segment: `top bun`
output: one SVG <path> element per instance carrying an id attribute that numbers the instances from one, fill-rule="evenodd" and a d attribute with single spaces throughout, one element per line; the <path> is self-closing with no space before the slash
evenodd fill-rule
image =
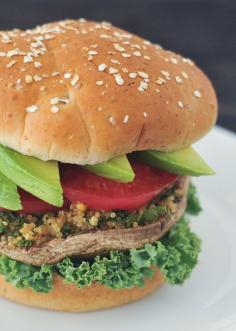
<path id="1" fill-rule="evenodd" d="M 108 23 L 88 22 L 84 20 L 67 20 L 38 27 L 33 30 L 22 31 L 18 30 L 0 32 L 0 143 L 26 155 L 31 155 L 44 160 L 56 160 L 67 163 L 86 164 L 94 164 L 105 161 L 119 155 L 139 150 L 155 149 L 165 151 L 173 151 L 189 146 L 205 134 L 214 125 L 217 114 L 217 101 L 212 85 L 204 74 L 189 60 L 125 31 L 112 26 Z"/>

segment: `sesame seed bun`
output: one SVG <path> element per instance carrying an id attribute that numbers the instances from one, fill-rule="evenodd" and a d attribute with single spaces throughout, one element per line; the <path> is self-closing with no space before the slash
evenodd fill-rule
<path id="1" fill-rule="evenodd" d="M 165 151 L 174 151 L 190 145 L 207 133 L 216 121 L 217 111 L 217 101 L 212 85 L 204 74 L 192 61 L 174 53 L 163 49 L 156 45 L 107 23 L 88 22 L 83 20 L 68 20 L 41 26 L 33 30 L 0 32 L 0 143 L 27 155 L 31 155 L 44 160 L 54 159 L 63 162 L 79 164 L 93 164 L 105 161 L 115 156 L 138 150 L 155 149 Z"/>
<path id="2" fill-rule="evenodd" d="M 31 306 L 53 310 L 72 312 L 82 312 L 103 309 L 123 305 L 136 300 L 140 299 L 149 294 L 164 284 L 164 278 L 158 269 L 157 269 L 152 279 L 146 279 L 144 288 L 135 287 L 130 289 L 124 289 L 114 290 L 99 284 L 94 284 L 88 287 L 80 289 L 73 285 L 65 284 L 63 280 L 58 276 L 55 277 L 54 284 L 54 288 L 49 294 L 41 293 L 36 293 L 29 289 L 17 289 L 11 284 L 6 282 L 2 276 L 0 276 L 0 296 L 4 297 L 15 302 Z"/>

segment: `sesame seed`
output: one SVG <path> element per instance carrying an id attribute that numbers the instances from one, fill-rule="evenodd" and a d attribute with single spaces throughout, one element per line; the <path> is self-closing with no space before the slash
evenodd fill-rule
<path id="1" fill-rule="evenodd" d="M 172 57 L 171 59 L 170 57 L 170 62 L 173 64 L 177 64 L 178 62 L 178 60 L 177 59 Z"/>
<path id="2" fill-rule="evenodd" d="M 132 53 L 134 54 L 133 55 L 138 57 L 142 56 L 141 52 L 140 51 L 136 51 Z"/>
<path id="3" fill-rule="evenodd" d="M 97 55 L 99 53 L 97 51 L 91 50 L 88 52 L 88 55 Z"/>
<path id="4" fill-rule="evenodd" d="M 178 101 L 177 104 L 179 108 L 184 108 L 184 105 L 182 101 Z"/>
<path id="5" fill-rule="evenodd" d="M 137 73 L 133 72 L 129 74 L 129 77 L 133 79 L 135 79 L 137 77 Z"/>
<path id="6" fill-rule="evenodd" d="M 16 64 L 18 62 L 15 60 L 11 61 L 6 65 L 6 68 L 9 68 Z"/>
<path id="7" fill-rule="evenodd" d="M 4 43 L 11 43 L 12 42 L 9 36 L 5 34 L 5 36 L 4 34 L 1 41 Z"/>
<path id="8" fill-rule="evenodd" d="M 73 87 L 76 86 L 77 82 L 78 83 L 80 77 L 78 77 L 80 76 L 76 74 L 75 76 L 74 74 L 74 76 L 70 83 L 71 83 L 71 87 L 72 85 Z"/>
<path id="9" fill-rule="evenodd" d="M 102 111 L 102 107 L 100 107 L 102 106 L 98 107 L 98 111 Z"/>
<path id="10" fill-rule="evenodd" d="M 104 83 L 104 81 L 102 80 L 98 81 L 96 81 L 96 84 L 100 86 L 102 86 Z"/>
<path id="11" fill-rule="evenodd" d="M 52 106 L 50 110 L 51 110 L 52 113 L 57 113 L 59 111 L 59 107 L 54 105 L 55 106 Z"/>
<path id="12" fill-rule="evenodd" d="M 40 91 L 43 92 L 47 89 L 46 88 L 45 86 L 40 86 Z"/>
<path id="13" fill-rule="evenodd" d="M 98 70 L 102 72 L 103 71 L 107 68 L 107 65 L 103 63 L 98 66 Z"/>
<path id="14" fill-rule="evenodd" d="M 122 68 L 122 70 L 121 68 L 122 72 L 127 73 L 130 71 L 126 68 Z"/>
<path id="15" fill-rule="evenodd" d="M 149 60 L 151 60 L 151 57 L 146 55 L 144 55 L 144 59 Z"/>
<path id="16" fill-rule="evenodd" d="M 199 90 L 195 90 L 193 93 L 196 98 L 200 98 L 201 96 L 201 92 Z"/>
<path id="17" fill-rule="evenodd" d="M 26 83 L 32 83 L 33 81 L 33 79 L 31 75 L 26 75 L 25 78 Z"/>
<path id="18" fill-rule="evenodd" d="M 143 112 L 143 115 L 146 119 L 148 116 L 147 112 Z"/>
<path id="19" fill-rule="evenodd" d="M 123 118 L 123 123 L 126 123 L 124 124 L 128 123 L 129 119 L 129 115 L 125 115 L 124 120 Z"/>
<path id="20" fill-rule="evenodd" d="M 98 37 L 105 39 L 109 39 L 113 37 L 111 36 L 106 34 L 102 34 Z"/>
<path id="21" fill-rule="evenodd" d="M 41 81 L 43 79 L 38 75 L 34 75 L 33 78 L 35 82 Z"/>
<path id="22" fill-rule="evenodd" d="M 140 84 L 137 89 L 139 90 L 137 91 L 144 92 L 148 87 L 148 86 L 147 82 L 141 81 Z"/>
<path id="23" fill-rule="evenodd" d="M 67 98 L 61 98 L 60 97 L 59 102 L 66 104 L 70 103 L 69 102 L 69 99 Z"/>
<path id="24" fill-rule="evenodd" d="M 182 71 L 181 74 L 185 79 L 188 79 L 188 77 L 187 73 Z"/>
<path id="25" fill-rule="evenodd" d="M 155 48 L 158 50 L 162 49 L 162 46 L 158 44 L 154 44 Z"/>
<path id="26" fill-rule="evenodd" d="M 32 105 L 27 107 L 26 108 L 26 112 L 31 113 L 33 113 L 37 111 L 38 110 L 38 106 L 36 105 Z"/>
<path id="27" fill-rule="evenodd" d="M 119 38 L 120 36 L 121 38 L 121 33 L 117 31 L 116 31 L 112 34 L 115 36 Z"/>
<path id="28" fill-rule="evenodd" d="M 166 78 L 170 76 L 170 73 L 166 71 L 162 70 L 161 71 L 161 72 Z"/>
<path id="29" fill-rule="evenodd" d="M 175 77 L 176 83 L 181 84 L 183 80 L 182 79 L 180 76 L 177 76 Z"/>
<path id="30" fill-rule="evenodd" d="M 108 119 L 111 124 L 114 125 L 116 124 L 116 121 L 114 116 L 110 116 Z"/>
<path id="31" fill-rule="evenodd" d="M 130 54 L 126 53 L 122 53 L 122 56 L 126 58 L 130 58 L 132 56 Z"/>
<path id="32" fill-rule="evenodd" d="M 59 97 L 55 97 L 51 99 L 50 100 L 50 104 L 55 105 L 59 103 Z"/>
<path id="33" fill-rule="evenodd" d="M 187 58 L 182 58 L 182 62 L 185 63 L 190 64 L 188 65 L 193 65 L 193 61 Z"/>
<path id="34" fill-rule="evenodd" d="M 12 57 L 19 54 L 19 50 L 15 49 L 8 51 L 6 56 L 8 57 Z"/>
<path id="35" fill-rule="evenodd" d="M 118 70 L 112 67 L 110 67 L 108 71 L 110 75 L 111 74 L 115 74 L 118 73 Z"/>
<path id="36" fill-rule="evenodd" d="M 34 62 L 34 65 L 36 69 L 43 67 L 41 66 L 43 65 L 39 62 Z"/>
<path id="37" fill-rule="evenodd" d="M 120 64 L 120 62 L 116 59 L 111 59 L 111 62 L 114 64 Z"/>
<path id="38" fill-rule="evenodd" d="M 67 79 L 71 78 L 72 76 L 72 74 L 68 72 L 67 71 L 64 75 L 64 78 Z"/>
<path id="39" fill-rule="evenodd" d="M 138 71 L 138 75 L 143 78 L 148 78 L 148 74 L 144 72 L 140 71 Z"/>
<path id="40" fill-rule="evenodd" d="M 31 55 L 27 55 L 25 56 L 24 57 L 24 63 L 28 63 L 33 62 L 33 59 Z"/>
<path id="41" fill-rule="evenodd" d="M 10 40 L 3 40 L 5 39 L 1 40 L 3 43 L 7 44 L 13 42 Z"/>
<path id="42" fill-rule="evenodd" d="M 58 76 L 60 73 L 61 72 L 53 72 L 52 75 L 52 77 Z"/>
<path id="43" fill-rule="evenodd" d="M 55 38 L 55 36 L 48 34 L 46 34 L 45 37 L 46 40 L 50 40 Z"/>
<path id="44" fill-rule="evenodd" d="M 164 83 L 166 83 L 166 80 L 164 78 L 160 77 L 157 78 L 162 81 Z M 167 78 L 166 76 L 165 78 Z"/>
<path id="45" fill-rule="evenodd" d="M 124 83 L 124 81 L 120 74 L 115 74 L 114 77 L 115 75 L 115 80 L 118 85 L 123 85 Z"/>
<path id="46" fill-rule="evenodd" d="M 31 45 L 33 48 L 36 48 L 40 46 L 40 43 L 36 42 L 32 42 Z"/>
<path id="47" fill-rule="evenodd" d="M 113 45 L 115 49 L 119 51 L 120 52 L 124 52 L 125 50 L 125 48 L 121 47 L 119 44 L 115 43 Z"/>
<path id="48" fill-rule="evenodd" d="M 160 93 L 160 90 L 159 89 L 155 89 L 156 92 L 159 93 Z"/>
<path id="49" fill-rule="evenodd" d="M 156 82 L 158 85 L 162 85 L 166 82 L 162 79 L 158 78 L 156 81 Z"/>

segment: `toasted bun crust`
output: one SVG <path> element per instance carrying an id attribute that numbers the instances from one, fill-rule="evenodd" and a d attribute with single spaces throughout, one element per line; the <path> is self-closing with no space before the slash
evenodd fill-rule
<path id="1" fill-rule="evenodd" d="M 112 290 L 102 285 L 96 284 L 85 288 L 79 289 L 72 285 L 65 284 L 61 278 L 57 275 L 55 278 L 53 291 L 47 294 L 36 293 L 29 289 L 18 289 L 9 283 L 6 282 L 2 276 L 0 276 L 0 295 L 15 302 L 31 306 L 52 310 L 72 312 L 82 312 L 107 308 L 123 305 L 141 298 L 149 294 L 164 284 L 164 278 L 158 269 L 157 269 L 152 279 L 147 279 L 145 282 L 145 288 L 140 288 L 136 287 L 131 289 Z"/>
<path id="2" fill-rule="evenodd" d="M 23 31 L 17 30 L 0 33 L 0 143 L 27 155 L 32 155 L 44 160 L 53 159 L 64 162 L 82 164 L 92 164 L 104 161 L 118 155 L 138 150 L 155 149 L 166 151 L 178 150 L 193 143 L 205 134 L 214 125 L 217 114 L 217 105 L 215 93 L 209 80 L 190 60 L 163 49 L 134 35 L 105 23 L 69 20 L 45 25 L 32 30 Z"/>

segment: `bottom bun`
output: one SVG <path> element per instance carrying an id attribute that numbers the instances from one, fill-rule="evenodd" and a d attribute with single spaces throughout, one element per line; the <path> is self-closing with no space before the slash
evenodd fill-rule
<path id="1" fill-rule="evenodd" d="M 94 284 L 86 288 L 78 289 L 75 285 L 65 284 L 62 278 L 57 275 L 54 279 L 54 287 L 52 291 L 47 294 L 43 293 L 36 293 L 29 289 L 18 289 L 9 283 L 6 282 L 2 276 L 0 276 L 0 296 L 4 297 L 18 303 L 31 306 L 52 310 L 72 312 L 82 312 L 107 308 L 123 305 L 141 298 L 149 294 L 161 286 L 164 282 L 164 278 L 158 269 L 157 269 L 153 277 L 145 280 L 145 286 L 142 288 L 136 287 L 129 289 L 124 289 L 114 290 L 99 284 Z"/>

